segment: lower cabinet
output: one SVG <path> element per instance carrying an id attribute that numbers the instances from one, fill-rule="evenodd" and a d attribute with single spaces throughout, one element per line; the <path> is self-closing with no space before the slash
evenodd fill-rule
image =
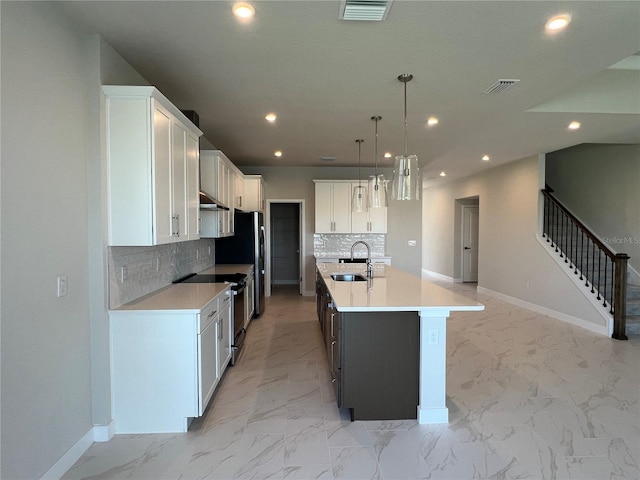
<path id="1" fill-rule="evenodd" d="M 116 433 L 155 433 L 186 432 L 192 419 L 203 414 L 214 392 L 231 357 L 231 334 L 232 326 L 231 305 L 227 289 L 198 312 L 179 310 L 115 310 L 110 312 L 110 332 L 112 409 Z"/>
<path id="2" fill-rule="evenodd" d="M 320 280 L 321 285 L 317 289 L 318 312 L 326 348 L 328 364 L 335 391 L 338 407 L 350 409 L 352 420 L 416 419 L 419 396 L 419 318 L 416 312 L 338 312 L 324 283 Z"/>

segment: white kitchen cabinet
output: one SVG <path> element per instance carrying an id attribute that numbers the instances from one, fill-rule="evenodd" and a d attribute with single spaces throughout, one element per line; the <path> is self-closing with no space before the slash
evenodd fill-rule
<path id="1" fill-rule="evenodd" d="M 351 181 L 342 182 L 314 180 L 315 184 L 315 233 L 351 233 Z"/>
<path id="2" fill-rule="evenodd" d="M 245 205 L 242 209 L 245 211 L 253 211 L 264 212 L 266 206 L 264 180 L 261 175 L 244 175 L 244 187 Z"/>
<path id="3" fill-rule="evenodd" d="M 234 201 L 234 167 L 224 153 L 218 150 L 201 150 L 200 155 L 200 175 L 201 189 L 216 200 L 223 207 L 213 210 L 202 208 L 200 212 L 201 220 L 201 237 L 210 238 L 218 238 L 234 235 L 233 215 Z"/>
<path id="4" fill-rule="evenodd" d="M 246 202 L 244 196 L 244 175 L 238 170 L 233 170 L 234 198 L 234 208 L 241 210 L 246 210 L 245 205 Z"/>
<path id="5" fill-rule="evenodd" d="M 192 418 L 202 416 L 219 382 L 231 356 L 231 337 L 232 321 L 228 287 L 199 310 L 110 310 L 111 389 L 115 433 L 153 433 L 186 432 Z"/>
<path id="6" fill-rule="evenodd" d="M 154 87 L 136 86 L 102 86 L 105 97 L 106 149 L 107 161 L 108 243 L 114 246 L 156 245 L 197 238 L 198 216 L 192 208 L 198 201 L 198 197 L 192 186 L 198 182 L 197 169 L 189 168 L 189 163 L 197 154 L 199 138 L 203 133 Z M 189 218 L 195 213 L 195 218 Z"/>
<path id="7" fill-rule="evenodd" d="M 254 296 L 254 268 L 252 267 L 250 272 L 247 276 L 246 280 L 245 297 L 245 304 L 244 302 L 245 310 L 245 327 L 246 329 L 252 318 L 255 311 Z"/>
<path id="8" fill-rule="evenodd" d="M 387 233 L 387 207 L 380 208 L 370 208 L 363 212 L 351 212 L 351 233 Z M 356 181 L 351 183 L 352 192 L 354 187 L 358 186 L 358 182 Z"/>
<path id="9" fill-rule="evenodd" d="M 200 172 L 199 165 L 199 139 L 191 132 L 187 132 L 186 147 L 187 163 L 186 180 L 187 194 L 186 198 L 187 204 L 187 240 L 195 240 L 200 238 L 201 228 L 201 223 L 199 199 Z"/>

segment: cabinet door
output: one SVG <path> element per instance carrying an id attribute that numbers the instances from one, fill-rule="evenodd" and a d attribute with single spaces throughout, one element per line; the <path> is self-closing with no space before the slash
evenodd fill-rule
<path id="1" fill-rule="evenodd" d="M 369 208 L 369 233 L 387 233 L 387 207 L 380 208 Z"/>
<path id="2" fill-rule="evenodd" d="M 220 301 L 219 321 L 218 323 L 219 327 L 217 340 L 218 344 L 217 350 L 218 360 L 218 375 L 221 377 L 231 358 L 231 347 L 233 339 L 233 320 L 232 316 L 230 296 L 226 293 Z"/>
<path id="3" fill-rule="evenodd" d="M 171 180 L 172 186 L 172 193 L 171 197 L 172 207 L 172 233 L 175 240 L 186 240 L 187 236 L 187 221 L 188 213 L 187 190 L 187 131 L 183 124 L 174 119 L 172 122 L 172 176 Z"/>
<path id="4" fill-rule="evenodd" d="M 212 197 L 219 199 L 220 197 L 218 193 L 218 167 L 219 157 L 211 151 L 202 151 L 200 154 L 200 181 L 201 189 Z"/>
<path id="5" fill-rule="evenodd" d="M 155 224 L 154 244 L 163 244 L 173 242 L 173 212 L 171 188 L 172 165 L 171 158 L 171 117 L 168 111 L 153 101 L 153 128 L 152 133 L 153 137 L 154 155 L 153 165 L 154 171 L 153 179 L 154 203 L 153 201 Z"/>
<path id="6" fill-rule="evenodd" d="M 244 193 L 244 182 L 243 175 L 239 173 L 234 171 L 233 176 L 234 182 L 234 205 L 236 209 L 245 210 Z"/>
<path id="7" fill-rule="evenodd" d="M 198 376 L 199 380 L 198 399 L 198 409 L 199 415 L 201 417 L 216 387 L 220 377 L 217 363 L 218 351 L 218 338 L 217 326 L 219 322 L 219 317 L 215 316 L 213 320 L 207 326 L 198 336 L 198 350 L 199 354 L 198 363 Z"/>
<path id="8" fill-rule="evenodd" d="M 187 198 L 187 240 L 195 240 L 200 237 L 201 225 L 199 202 L 199 138 L 188 131 L 186 141 L 186 152 L 187 158 L 186 173 L 187 177 L 186 184 L 187 190 L 186 194 Z"/>
<path id="9" fill-rule="evenodd" d="M 334 233 L 351 233 L 351 183 L 335 183 L 333 186 L 333 207 Z"/>
<path id="10" fill-rule="evenodd" d="M 351 233 L 369 233 L 369 210 L 365 210 L 364 212 L 351 212 Z M 358 182 L 351 183 L 351 195 L 354 188 L 358 186 Z M 349 208 L 351 208 L 351 200 L 349 203 Z M 361 183 L 366 186 L 366 182 Z"/>
<path id="11" fill-rule="evenodd" d="M 333 233 L 333 184 L 329 183 L 316 183 L 315 188 L 315 233 Z"/>

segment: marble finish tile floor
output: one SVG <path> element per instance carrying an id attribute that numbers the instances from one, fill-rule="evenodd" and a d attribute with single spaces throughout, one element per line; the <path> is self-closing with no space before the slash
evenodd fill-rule
<path id="1" fill-rule="evenodd" d="M 626 479 L 640 479 L 640 335 L 633 335 L 627 343 L 613 340 L 477 293 L 474 286 L 442 284 L 486 304 L 485 312 L 454 313 L 448 323 L 447 401 L 450 412 L 449 425 L 418 425 L 415 420 L 366 422 L 350 422 L 348 414 L 336 406 L 313 299 L 286 288 L 275 289 L 262 318 L 252 321 L 247 338 L 247 348 L 237 365 L 230 368 L 205 415 L 195 421 L 187 434 L 119 435 L 107 443 L 95 443 L 67 473 L 64 479 L 385 479 L 441 479 L 460 480 L 483 479 Z"/>

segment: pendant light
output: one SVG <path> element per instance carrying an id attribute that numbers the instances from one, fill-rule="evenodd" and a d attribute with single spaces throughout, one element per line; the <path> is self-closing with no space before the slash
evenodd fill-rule
<path id="1" fill-rule="evenodd" d="M 371 120 L 375 122 L 375 133 L 374 156 L 375 165 L 374 176 L 369 176 L 369 202 L 370 208 L 380 208 L 388 206 L 387 186 L 387 182 L 385 179 L 383 174 L 378 174 L 377 170 L 378 150 L 378 122 L 383 117 L 379 116 L 372 116 Z"/>
<path id="2" fill-rule="evenodd" d="M 361 143 L 365 141 L 361 139 L 354 140 L 358 143 L 358 185 L 353 188 L 352 198 L 352 202 L 351 204 L 353 213 L 362 213 L 367 211 L 369 207 L 368 200 L 367 190 L 366 186 L 362 185 L 360 172 L 361 164 Z"/>
<path id="3" fill-rule="evenodd" d="M 413 75 L 407 74 L 401 74 L 397 79 L 404 84 L 404 154 L 396 156 L 393 173 L 392 196 L 393 200 L 419 200 L 421 192 L 421 183 L 418 163 L 418 159 L 416 155 L 408 155 L 407 140 L 407 102 L 406 89 L 407 83 L 413 79 Z"/>

